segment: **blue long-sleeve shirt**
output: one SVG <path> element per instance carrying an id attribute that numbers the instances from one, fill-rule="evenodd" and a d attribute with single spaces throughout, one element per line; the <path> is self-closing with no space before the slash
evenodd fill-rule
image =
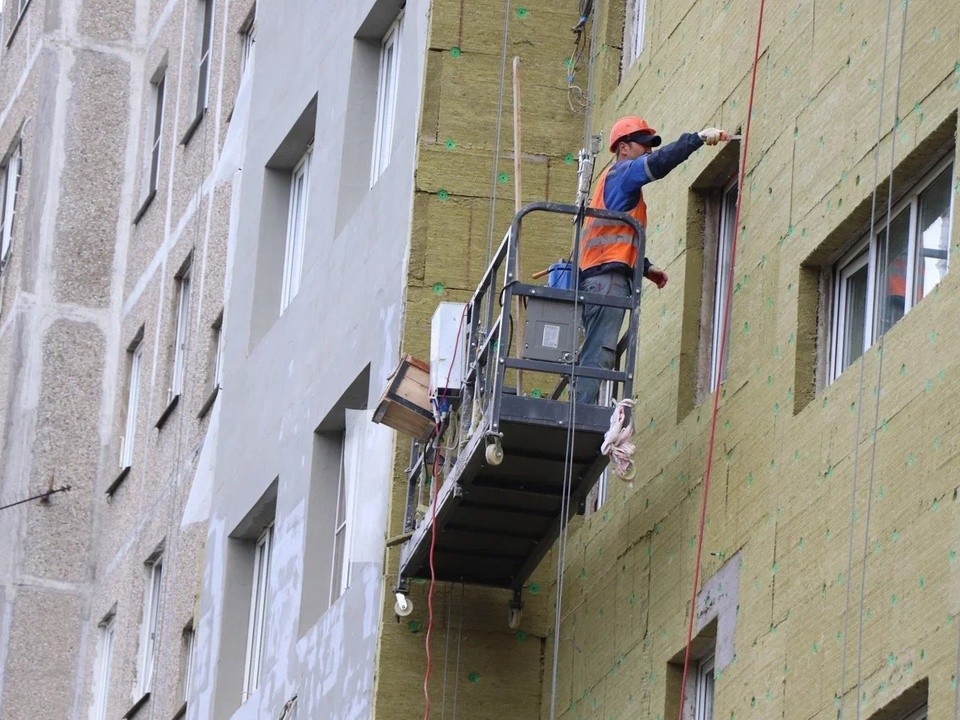
<path id="1" fill-rule="evenodd" d="M 617 161 L 607 172 L 604 190 L 604 205 L 607 209 L 626 212 L 634 209 L 640 200 L 642 188 L 646 184 L 663 178 L 679 165 L 704 144 L 698 133 L 684 133 L 676 140 L 636 159 Z M 586 269 L 580 273 L 583 278 L 620 268 L 632 269 L 621 263 L 606 263 Z M 644 257 L 644 275 L 653 264 L 648 259 Z"/>
<path id="2" fill-rule="evenodd" d="M 614 164 L 607 172 L 604 193 L 604 204 L 607 209 L 618 211 L 628 211 L 637 206 L 641 196 L 641 190 L 644 185 L 663 178 L 679 165 L 704 144 L 698 133 L 685 133 L 675 141 L 633 160 L 622 160 Z"/>

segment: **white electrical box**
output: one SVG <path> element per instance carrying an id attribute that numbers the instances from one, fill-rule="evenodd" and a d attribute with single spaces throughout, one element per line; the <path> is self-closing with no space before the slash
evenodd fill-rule
<path id="1" fill-rule="evenodd" d="M 438 393 L 447 395 L 460 393 L 465 363 L 465 351 L 467 330 L 465 314 L 466 303 L 441 302 L 434 313 L 431 323 L 430 390 L 432 396 Z"/>

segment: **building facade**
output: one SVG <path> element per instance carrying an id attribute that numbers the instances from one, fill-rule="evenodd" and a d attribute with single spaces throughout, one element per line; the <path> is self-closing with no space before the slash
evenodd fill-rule
<path id="1" fill-rule="evenodd" d="M 754 100 L 750 93 L 760 3 L 634 1 L 591 3 L 362 0 L 354 3 L 140 0 L 134 3 L 4 0 L 0 74 L 0 718 L 416 718 L 424 715 L 426 677 L 433 717 L 604 718 L 949 718 L 958 714 L 957 413 L 957 280 L 948 265 L 960 239 L 956 221 L 960 12 L 948 3 L 784 3 L 764 8 Z M 551 551 L 526 585 L 520 627 L 507 627 L 508 591 L 440 583 L 428 611 L 428 583 L 410 585 L 413 614 L 399 619 L 392 611 L 406 501 L 410 440 L 370 421 L 382 391 L 402 354 L 428 358 L 430 318 L 440 300 L 467 301 L 515 211 L 511 60 L 520 57 L 522 201 L 572 202 L 584 130 L 603 133 L 619 115 L 641 114 L 665 137 L 716 125 L 744 139 L 699 152 L 644 192 L 650 211 L 647 255 L 671 277 L 664 291 L 643 293 L 635 416 L 638 472 L 631 486 L 612 477 L 568 530 L 564 567 Z M 570 225 L 560 221 L 524 228 L 524 276 L 570 252 Z"/>

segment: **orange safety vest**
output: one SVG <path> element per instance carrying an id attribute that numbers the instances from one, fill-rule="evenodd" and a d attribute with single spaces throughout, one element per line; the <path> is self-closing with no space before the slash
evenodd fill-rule
<path id="1" fill-rule="evenodd" d="M 889 296 L 906 297 L 906 259 L 902 254 L 891 262 L 888 269 L 887 286 L 887 291 Z"/>
<path id="2" fill-rule="evenodd" d="M 630 226 L 618 221 L 591 217 L 586 220 L 581 238 L 579 266 L 583 270 L 603 264 L 616 262 L 635 267 L 638 255 L 639 240 Z M 604 202 L 604 191 L 608 168 L 602 174 L 595 191 L 590 206 L 596 209 L 606 209 Z M 641 192 L 638 204 L 627 213 L 634 217 L 645 232 L 647 219 L 646 206 Z"/>

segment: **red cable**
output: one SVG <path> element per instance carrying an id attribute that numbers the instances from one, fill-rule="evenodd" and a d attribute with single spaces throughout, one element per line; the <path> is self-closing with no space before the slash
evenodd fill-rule
<path id="1" fill-rule="evenodd" d="M 756 81 L 760 50 L 760 44 L 765 0 L 760 0 L 755 54 L 747 112 L 746 128 L 744 133 L 738 184 L 738 195 L 731 248 L 730 263 L 725 291 L 723 316 L 721 330 L 721 344 L 719 350 L 721 362 L 718 367 L 717 388 L 715 392 L 711 418 L 710 432 L 703 487 L 702 501 L 695 558 L 694 578 L 688 623 L 682 676 L 680 689 L 679 720 L 683 720 L 685 689 L 689 670 L 691 646 L 696 609 L 696 601 L 701 569 L 701 561 L 709 486 L 711 477 L 720 397 L 719 376 L 727 342 L 727 332 L 732 296 L 732 276 L 735 263 L 742 202 L 744 195 L 743 185 L 745 176 Z"/>
<path id="2" fill-rule="evenodd" d="M 430 582 L 428 594 L 428 622 L 425 640 L 426 660 L 427 658 L 423 690 L 425 702 L 425 711 L 424 720 L 430 720 L 430 708 L 429 683 L 432 667 L 432 657 L 430 647 L 430 641 L 433 625 L 433 599 L 435 584 L 435 571 L 434 560 L 436 540 L 436 502 L 438 493 L 439 461 L 440 454 L 439 449 L 435 447 L 431 485 L 431 540 L 429 554 Z M 454 345 L 454 350 L 443 387 L 448 389 L 450 378 L 459 347 L 459 340 L 468 305 L 465 305 L 459 323 Z M 438 419 L 435 430 L 438 442 L 440 438 L 441 424 Z"/>

